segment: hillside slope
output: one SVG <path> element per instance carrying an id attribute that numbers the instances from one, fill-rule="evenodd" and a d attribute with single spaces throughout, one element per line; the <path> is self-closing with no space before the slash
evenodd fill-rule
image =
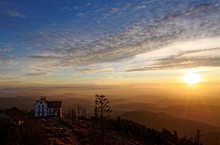
<path id="1" fill-rule="evenodd" d="M 179 118 L 186 119 L 194 120 L 196 121 L 203 122 L 216 126 L 220 127 L 220 106 L 209 105 L 203 104 L 188 104 L 187 106 L 183 105 L 175 105 L 160 109 L 167 113 L 173 116 L 175 116 Z"/>
<path id="2" fill-rule="evenodd" d="M 220 128 L 215 126 L 210 125 L 205 123 L 198 122 L 190 120 L 182 119 L 175 117 L 172 116 L 166 113 L 156 113 L 148 111 L 129 111 L 131 112 L 127 112 L 121 115 L 121 117 L 127 119 L 137 122 L 146 126 L 146 127 L 153 128 L 159 130 L 166 128 L 169 130 L 177 131 L 180 136 L 184 136 L 185 135 L 189 137 L 194 137 L 196 133 L 197 130 L 199 129 L 203 135 L 205 145 L 211 145 L 206 143 L 210 141 L 210 139 L 214 139 L 215 141 L 212 142 L 219 142 L 215 140 L 217 140 L 216 133 L 220 132 Z M 217 134 L 218 138 L 220 138 L 219 134 Z M 214 145 L 219 145 L 217 144 L 211 144 Z"/>

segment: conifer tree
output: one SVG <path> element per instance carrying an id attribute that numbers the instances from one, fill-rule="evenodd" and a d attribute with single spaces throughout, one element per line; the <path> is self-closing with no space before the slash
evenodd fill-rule
<path id="1" fill-rule="evenodd" d="M 101 139 L 102 145 L 104 144 L 104 119 L 110 116 L 109 115 L 109 114 L 111 111 L 109 103 L 109 100 L 103 95 L 98 95 L 96 94 L 95 102 L 95 106 L 94 111 L 95 118 L 101 121 Z"/>

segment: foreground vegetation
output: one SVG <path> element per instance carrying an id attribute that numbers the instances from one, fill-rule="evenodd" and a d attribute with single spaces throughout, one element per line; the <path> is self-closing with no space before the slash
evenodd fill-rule
<path id="1" fill-rule="evenodd" d="M 34 119 L 26 119 L 23 124 L 19 125 L 16 125 L 5 123 L 1 121 L 0 122 L 0 144 L 3 145 L 48 145 L 48 141 L 45 128 L 42 126 L 42 122 L 38 120 Z"/>
<path id="2" fill-rule="evenodd" d="M 107 121 L 112 125 L 109 125 L 108 129 L 113 131 L 116 132 L 122 136 L 126 138 L 130 138 L 140 143 L 138 144 L 157 145 L 202 145 L 202 143 L 199 143 L 199 137 L 200 137 L 199 133 L 194 137 L 196 138 L 188 138 L 186 137 L 182 138 L 178 137 L 178 135 L 176 131 L 174 131 L 172 132 L 164 128 L 160 131 L 150 128 L 146 128 L 146 127 L 137 123 L 125 119 L 121 119 L 119 116 L 117 120 L 111 120 Z"/>
<path id="3" fill-rule="evenodd" d="M 55 144 L 59 145 L 64 144 L 66 145 L 71 144 L 78 144 L 74 142 L 74 138 L 77 139 L 77 142 L 83 145 L 149 145 L 204 145 L 200 141 L 201 135 L 199 129 L 195 135 L 195 136 L 190 138 L 184 137 L 179 137 L 177 132 L 175 131 L 172 132 L 164 128 L 160 131 L 150 128 L 145 127 L 145 126 L 129 120 L 119 118 L 115 119 L 111 119 L 110 114 L 111 112 L 109 100 L 103 95 L 96 95 L 94 111 L 94 116 L 88 118 L 85 116 L 79 116 L 79 112 L 77 117 L 73 110 L 71 114 L 67 115 L 61 122 L 57 120 L 54 122 L 56 125 L 60 124 L 64 124 L 64 128 L 60 128 L 55 126 L 51 126 L 51 121 L 44 119 L 43 120 L 31 118 L 25 119 L 23 124 L 17 125 L 0 122 L 0 145 L 50 145 Z M 84 109 L 78 106 L 78 109 L 83 110 Z M 69 132 L 66 131 L 66 125 L 68 128 Z"/>
<path id="4" fill-rule="evenodd" d="M 194 137 L 186 138 L 188 137 L 179 137 L 177 132 L 175 131 L 172 132 L 164 128 L 160 131 L 150 128 L 145 127 L 145 126 L 129 120 L 119 118 L 115 119 L 111 119 L 109 115 L 111 111 L 108 99 L 102 95 L 96 95 L 94 112 L 94 116 L 90 118 L 80 117 L 82 118 L 74 118 L 70 116 L 66 116 L 66 120 L 62 122 L 71 128 L 78 134 L 81 139 L 82 144 L 101 145 L 109 144 L 116 145 L 124 145 L 128 144 L 133 145 L 131 144 L 138 145 L 201 145 L 200 140 L 201 135 L 199 130 L 196 132 Z"/>

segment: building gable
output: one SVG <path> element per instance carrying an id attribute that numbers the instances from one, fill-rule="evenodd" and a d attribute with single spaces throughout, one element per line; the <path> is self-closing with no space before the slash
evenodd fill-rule
<path id="1" fill-rule="evenodd" d="M 36 101 L 35 105 L 34 109 L 35 107 L 35 117 L 45 117 L 52 116 L 61 117 L 62 115 L 62 101 L 50 101 L 46 100 L 46 97 L 41 97 L 41 99 Z"/>

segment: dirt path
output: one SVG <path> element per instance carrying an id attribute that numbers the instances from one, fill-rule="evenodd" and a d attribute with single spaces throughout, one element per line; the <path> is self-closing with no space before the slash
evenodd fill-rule
<path id="1" fill-rule="evenodd" d="M 83 145 L 80 140 L 76 133 L 71 129 L 65 125 L 61 122 L 60 121 L 56 121 L 55 123 L 57 126 L 57 127 L 65 129 L 70 135 L 71 133 L 71 135 L 73 139 L 74 145 Z"/>

